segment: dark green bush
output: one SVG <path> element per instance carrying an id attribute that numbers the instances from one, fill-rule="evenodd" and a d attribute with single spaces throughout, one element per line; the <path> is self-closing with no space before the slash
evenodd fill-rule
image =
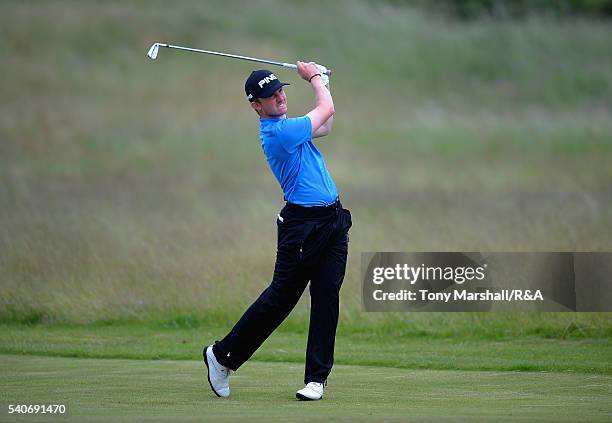
<path id="1" fill-rule="evenodd" d="M 612 18 L 612 0 L 391 0 L 397 4 L 416 5 L 436 12 L 440 12 L 461 18 L 468 19 L 486 16 L 496 18 L 518 18 L 531 15 L 578 16 L 605 18 Z"/>

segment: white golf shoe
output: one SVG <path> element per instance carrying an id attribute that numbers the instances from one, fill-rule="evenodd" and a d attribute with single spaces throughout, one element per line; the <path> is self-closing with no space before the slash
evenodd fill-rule
<path id="1" fill-rule="evenodd" d="M 324 387 L 323 383 L 310 382 L 302 389 L 296 392 L 296 398 L 299 400 L 306 401 L 319 400 L 323 398 Z"/>
<path id="2" fill-rule="evenodd" d="M 204 362 L 208 370 L 207 378 L 211 388 L 218 397 L 228 397 L 230 394 L 229 381 L 230 369 L 220 364 L 217 360 L 212 350 L 212 345 L 211 345 L 204 348 L 203 353 Z"/>

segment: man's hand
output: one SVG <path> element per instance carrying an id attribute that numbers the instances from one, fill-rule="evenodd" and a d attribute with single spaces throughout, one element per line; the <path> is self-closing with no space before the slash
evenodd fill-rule
<path id="1" fill-rule="evenodd" d="M 307 81 L 311 81 L 314 75 L 321 74 L 321 72 L 314 63 L 308 63 L 297 61 L 297 71 L 301 78 Z"/>
<path id="2" fill-rule="evenodd" d="M 328 86 L 330 78 L 329 77 L 327 74 L 328 70 L 325 66 L 318 64 L 315 63 L 315 65 L 318 69 L 321 74 L 321 78 L 324 84 L 324 85 Z"/>

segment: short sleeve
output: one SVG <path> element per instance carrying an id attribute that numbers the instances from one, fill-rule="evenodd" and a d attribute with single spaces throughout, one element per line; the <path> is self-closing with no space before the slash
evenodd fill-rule
<path id="1" fill-rule="evenodd" d="M 302 144 L 308 142 L 312 137 L 312 127 L 310 119 L 307 115 L 302 117 L 284 119 L 279 127 L 279 134 L 283 148 L 288 152 L 291 153 Z"/>

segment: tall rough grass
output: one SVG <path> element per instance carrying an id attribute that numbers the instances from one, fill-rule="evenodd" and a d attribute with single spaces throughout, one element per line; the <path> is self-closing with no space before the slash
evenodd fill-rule
<path id="1" fill-rule="evenodd" d="M 283 198 L 259 148 L 256 118 L 243 97 L 243 82 L 253 64 L 163 50 L 155 63 L 145 59 L 145 51 L 154 40 L 282 60 L 314 59 L 333 68 L 332 88 L 337 110 L 334 133 L 319 144 L 354 221 L 348 271 L 342 294 L 342 321 L 348 326 L 402 327 L 417 331 L 433 326 L 487 325 L 502 332 L 513 318 L 488 315 L 373 315 L 360 312 L 359 252 L 380 250 L 603 251 L 611 249 L 612 217 L 612 56 L 610 23 L 579 20 L 528 19 L 520 22 L 453 22 L 382 2 L 228 2 L 222 5 L 185 0 L 169 8 L 162 2 L 1 2 L 0 7 L 0 44 L 3 75 L 0 84 L 0 312 L 2 320 L 87 322 L 112 319 L 189 319 L 191 315 L 232 320 L 270 281 L 275 253 L 275 217 Z M 550 315 L 532 327 L 552 327 L 559 334 L 573 323 L 605 332 L 612 322 L 607 314 L 598 317 Z M 304 114 L 312 104 L 311 90 L 290 71 L 276 71 L 293 85 L 287 88 L 291 114 Z M 307 293 L 288 326 L 301 324 L 307 317 Z"/>

